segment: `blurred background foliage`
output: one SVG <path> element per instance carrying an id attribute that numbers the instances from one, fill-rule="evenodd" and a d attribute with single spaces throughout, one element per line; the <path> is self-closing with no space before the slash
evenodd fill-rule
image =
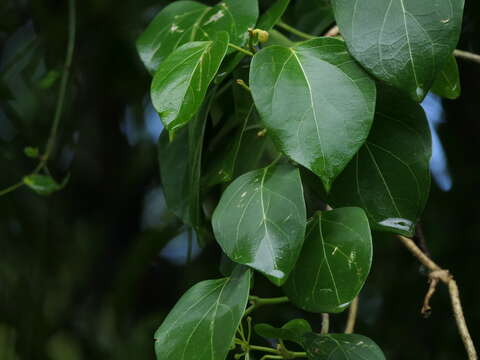
<path id="1" fill-rule="evenodd" d="M 148 100 L 150 78 L 135 52 L 135 39 L 158 10 L 171 1 L 153 0 L 83 0 L 77 2 L 77 40 L 65 111 L 50 169 L 56 180 L 71 174 L 70 181 L 65 189 L 48 197 L 41 197 L 24 187 L 0 198 L 0 360 L 154 359 L 153 332 L 186 288 L 201 280 L 219 277 L 220 250 L 213 242 L 201 249 L 194 244 L 188 260 L 188 232 L 166 208 L 159 177 L 156 147 L 161 125 Z M 6 188 L 33 170 L 36 164 L 22 153 L 27 145 L 43 149 L 52 122 L 67 39 L 67 2 L 55 0 L 0 0 L 0 188 Z M 480 339 L 480 295 L 478 262 L 480 251 L 480 210 L 477 199 L 480 180 L 478 141 L 480 130 L 480 65 L 461 61 L 462 95 L 457 101 L 432 102 L 425 107 L 438 129 L 438 135 L 446 155 L 437 149 L 437 160 L 440 164 L 422 224 L 427 244 L 433 257 L 454 274 L 460 286 L 465 313 L 474 339 Z M 376 233 L 374 267 L 361 296 L 358 331 L 372 338 L 384 349 L 388 359 L 464 359 L 465 353 L 454 323 L 446 290 L 441 287 L 433 301 L 433 313 L 429 319 L 420 318 L 419 310 L 427 286 L 424 272 L 394 237 Z M 319 34 L 331 25 L 332 19 L 324 0 L 294 0 L 285 17 L 286 22 L 310 33 Z M 476 0 L 467 0 L 463 33 L 459 48 L 480 53 L 480 3 Z M 321 318 L 286 306 L 261 309 L 253 320 L 280 325 L 294 317 L 306 317 L 318 331 Z M 256 294 L 262 296 L 279 296 L 281 292 L 257 275 Z M 333 330 L 342 331 L 346 317 L 342 314 L 331 318 Z M 263 10 L 271 2 L 260 0 Z"/>

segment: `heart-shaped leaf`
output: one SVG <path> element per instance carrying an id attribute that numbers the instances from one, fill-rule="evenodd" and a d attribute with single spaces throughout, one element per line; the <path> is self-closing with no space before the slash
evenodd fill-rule
<path id="1" fill-rule="evenodd" d="M 372 243 L 368 219 L 361 208 L 340 208 L 330 211 L 317 213 L 308 225 L 305 243 L 297 264 L 283 288 L 286 294 L 295 305 L 306 311 L 321 313 L 335 313 L 343 311 L 353 300 L 361 289 L 369 273 L 372 259 Z"/>
<path id="2" fill-rule="evenodd" d="M 260 18 L 257 25 L 257 28 L 268 31 L 274 27 L 276 23 L 280 20 L 283 14 L 286 10 L 291 0 L 277 0 Z"/>
<path id="3" fill-rule="evenodd" d="M 235 180 L 225 191 L 213 215 L 212 224 L 216 238 L 225 253 L 234 261 L 251 267 L 267 275 L 273 283 L 279 286 L 284 283 L 295 263 L 302 247 L 305 232 L 306 220 L 306 213 L 302 186 L 298 169 L 285 165 L 277 165 L 246 173 Z"/>
<path id="4" fill-rule="evenodd" d="M 302 345 L 303 341 L 303 335 L 312 332 L 310 324 L 304 319 L 295 319 L 290 321 L 284 325 L 280 328 L 276 328 L 269 324 L 259 324 L 255 325 L 254 329 L 257 334 L 267 339 L 278 339 L 291 341 Z"/>
<path id="5" fill-rule="evenodd" d="M 190 121 L 198 111 L 202 103 L 209 85 L 216 74 L 227 50 L 229 40 L 227 32 L 219 32 L 215 41 L 201 41 L 188 43 L 175 50 L 159 67 L 153 79 L 151 90 L 151 96 L 153 104 L 170 135 L 170 139 L 173 139 L 175 132 Z"/>
<path id="6" fill-rule="evenodd" d="M 326 334 L 322 335 L 313 333 L 310 333 L 303 336 L 303 345 L 307 353 L 309 359 L 314 360 L 386 360 L 382 351 L 375 342 L 364 336 L 356 334 Z"/>
<path id="7" fill-rule="evenodd" d="M 244 313 L 248 298 L 250 287 L 250 270 L 243 267 L 238 266 L 230 277 L 217 280 L 209 280 L 198 283 L 184 294 L 166 318 L 155 334 L 155 352 L 158 360 L 170 359 L 187 360 L 193 359 L 198 360 L 225 360 L 230 347 L 233 341 L 237 328 Z"/>
<path id="8" fill-rule="evenodd" d="M 320 38 L 305 42 L 293 48 L 277 46 L 270 46 L 257 53 L 252 62 L 250 76 L 250 85 L 255 103 L 263 121 L 278 147 L 293 160 L 306 167 L 319 176 L 328 192 L 333 181 L 344 168 L 362 145 L 368 134 L 373 118 L 376 92 L 374 83 L 349 55 L 342 41 L 330 38 Z"/>
<path id="9" fill-rule="evenodd" d="M 431 155 L 431 139 L 429 127 L 424 111 L 419 105 L 408 98 L 390 89 L 382 88 L 379 92 L 378 105 L 375 121 L 366 143 L 337 180 L 330 194 L 328 202 L 335 206 L 355 206 L 362 207 L 368 215 L 372 228 L 396 233 L 411 237 L 414 232 L 414 227 L 419 218 L 428 198 L 430 183 L 429 163 Z"/>
<path id="10" fill-rule="evenodd" d="M 419 101 L 423 99 L 432 85 L 437 75 L 441 71 L 451 55 L 457 44 L 461 28 L 464 4 L 464 0 L 435 0 L 427 1 L 405 0 L 371 0 L 367 1 L 351 0 L 331 0 L 334 10 L 337 23 L 352 55 L 370 72 L 379 79 L 409 94 L 412 99 Z"/>
<path id="11" fill-rule="evenodd" d="M 212 40 L 218 31 L 228 31 L 231 43 L 242 47 L 248 39 L 248 29 L 254 27 L 258 17 L 258 5 L 257 0 L 225 0 L 213 7 L 208 6 L 192 1 L 177 1 L 165 7 L 153 20 L 137 41 L 137 50 L 143 62 L 149 71 L 154 73 L 165 58 L 178 47 L 188 42 L 202 40 Z"/>
<path id="12" fill-rule="evenodd" d="M 446 64 L 443 69 L 437 76 L 432 87 L 431 91 L 436 94 L 442 97 L 449 99 L 455 99 L 459 97 L 461 93 L 461 89 L 459 73 L 457 62 L 455 57 L 452 55 Z"/>

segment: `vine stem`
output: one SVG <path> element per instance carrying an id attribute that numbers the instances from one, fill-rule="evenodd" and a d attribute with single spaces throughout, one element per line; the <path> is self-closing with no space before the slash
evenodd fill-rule
<path id="1" fill-rule="evenodd" d="M 56 107 L 52 124 L 50 131 L 49 137 L 46 144 L 45 152 L 41 157 L 39 162 L 32 172 L 32 174 L 36 174 L 45 167 L 53 151 L 54 151 L 55 143 L 64 107 L 66 93 L 74 51 L 76 34 L 76 11 L 75 0 L 69 0 L 68 3 L 69 12 L 68 41 L 64 65 Z M 5 189 L 0 191 L 0 196 L 7 194 L 19 188 L 24 185 L 24 181 L 20 181 L 15 184 Z"/>
<path id="2" fill-rule="evenodd" d="M 457 49 L 455 51 L 454 49 L 454 54 L 456 57 L 468 60 L 475 62 L 480 63 L 480 55 L 465 51 Z"/>
<path id="3" fill-rule="evenodd" d="M 466 323 L 460 299 L 459 290 L 456 282 L 448 270 L 442 268 L 431 259 L 410 239 L 399 235 L 398 237 L 406 248 L 426 267 L 430 270 L 430 277 L 431 281 L 434 281 L 435 285 L 430 287 L 424 302 L 429 301 L 434 292 L 436 283 L 440 281 L 447 285 L 449 292 L 456 324 L 468 355 L 468 360 L 478 360 L 478 356 L 473 342 Z M 424 303 L 424 307 L 429 305 Z"/>
<path id="4" fill-rule="evenodd" d="M 358 312 L 359 301 L 359 297 L 357 295 L 350 306 L 349 311 L 346 327 L 344 332 L 347 334 L 352 334 L 354 331 L 357 316 Z"/>
<path id="5" fill-rule="evenodd" d="M 304 39 L 309 40 L 316 38 L 316 36 L 311 35 L 301 31 L 281 21 L 280 21 L 275 25 L 299 37 Z"/>
<path id="6" fill-rule="evenodd" d="M 232 48 L 249 56 L 252 56 L 253 58 L 254 54 L 250 51 L 245 49 L 231 43 L 228 43 L 228 46 Z"/>
<path id="7" fill-rule="evenodd" d="M 249 296 L 249 300 L 251 304 L 251 306 L 246 309 L 244 316 L 246 316 L 256 309 L 263 306 L 268 305 L 275 305 L 289 302 L 290 301 L 287 297 L 267 298 L 262 298 L 255 296 Z"/>

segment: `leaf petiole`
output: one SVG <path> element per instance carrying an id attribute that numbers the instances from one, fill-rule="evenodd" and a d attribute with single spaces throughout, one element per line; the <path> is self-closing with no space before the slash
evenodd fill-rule
<path id="1" fill-rule="evenodd" d="M 245 54 L 253 57 L 255 55 L 250 51 L 245 49 L 231 43 L 228 43 L 228 46 L 236 50 Z"/>

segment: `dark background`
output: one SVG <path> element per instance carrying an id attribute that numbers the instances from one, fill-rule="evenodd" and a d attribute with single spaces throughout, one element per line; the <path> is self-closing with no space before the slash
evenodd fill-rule
<path id="1" fill-rule="evenodd" d="M 88 359 L 153 359 L 153 333 L 181 294 L 198 280 L 221 277 L 218 269 L 220 250 L 212 243 L 202 250 L 194 248 L 192 261 L 186 261 L 187 235 L 176 219 L 166 210 L 159 178 L 155 140 L 160 130 L 159 120 L 146 108 L 150 79 L 135 53 L 135 39 L 155 13 L 169 1 L 131 0 L 78 0 L 76 47 L 67 99 L 56 151 L 49 168 L 58 180 L 70 173 L 70 182 L 64 190 L 47 197 L 40 197 L 25 187 L 0 198 L 0 360 L 29 359 L 73 360 Z M 46 74 L 61 70 L 67 39 L 67 1 L 0 0 L 0 189 L 11 185 L 33 169 L 35 161 L 22 155 L 25 146 L 43 147 L 48 136 L 58 92 L 58 81 L 49 87 L 39 85 Z M 464 309 L 472 335 L 480 348 L 480 295 L 478 262 L 480 251 L 480 212 L 478 205 L 480 174 L 478 151 L 480 128 L 480 64 L 459 61 L 463 94 L 457 101 L 445 101 L 446 122 L 440 126 L 439 134 L 447 155 L 453 185 L 449 191 L 442 191 L 433 183 L 429 202 L 423 218 L 423 228 L 429 249 L 436 261 L 452 271 L 460 287 Z M 427 287 L 425 273 L 395 238 L 384 234 L 375 234 L 375 251 L 372 272 L 362 293 L 357 331 L 374 339 L 384 350 L 388 359 L 465 359 L 466 355 L 455 325 L 446 289 L 442 285 L 433 300 L 433 314 L 424 320 L 418 313 Z M 469 0 L 466 6 L 464 27 L 459 48 L 480 53 L 480 12 L 478 0 Z M 288 305 L 258 311 L 254 319 L 279 325 L 294 317 L 305 316 L 319 331 L 320 315 L 304 314 Z M 257 275 L 257 294 L 264 296 L 281 296 L 279 291 Z M 345 314 L 331 318 L 333 330 L 342 331 L 345 319 Z M 286 17 L 296 22 L 294 14 Z M 269 4 L 261 1 L 262 8 Z"/>

